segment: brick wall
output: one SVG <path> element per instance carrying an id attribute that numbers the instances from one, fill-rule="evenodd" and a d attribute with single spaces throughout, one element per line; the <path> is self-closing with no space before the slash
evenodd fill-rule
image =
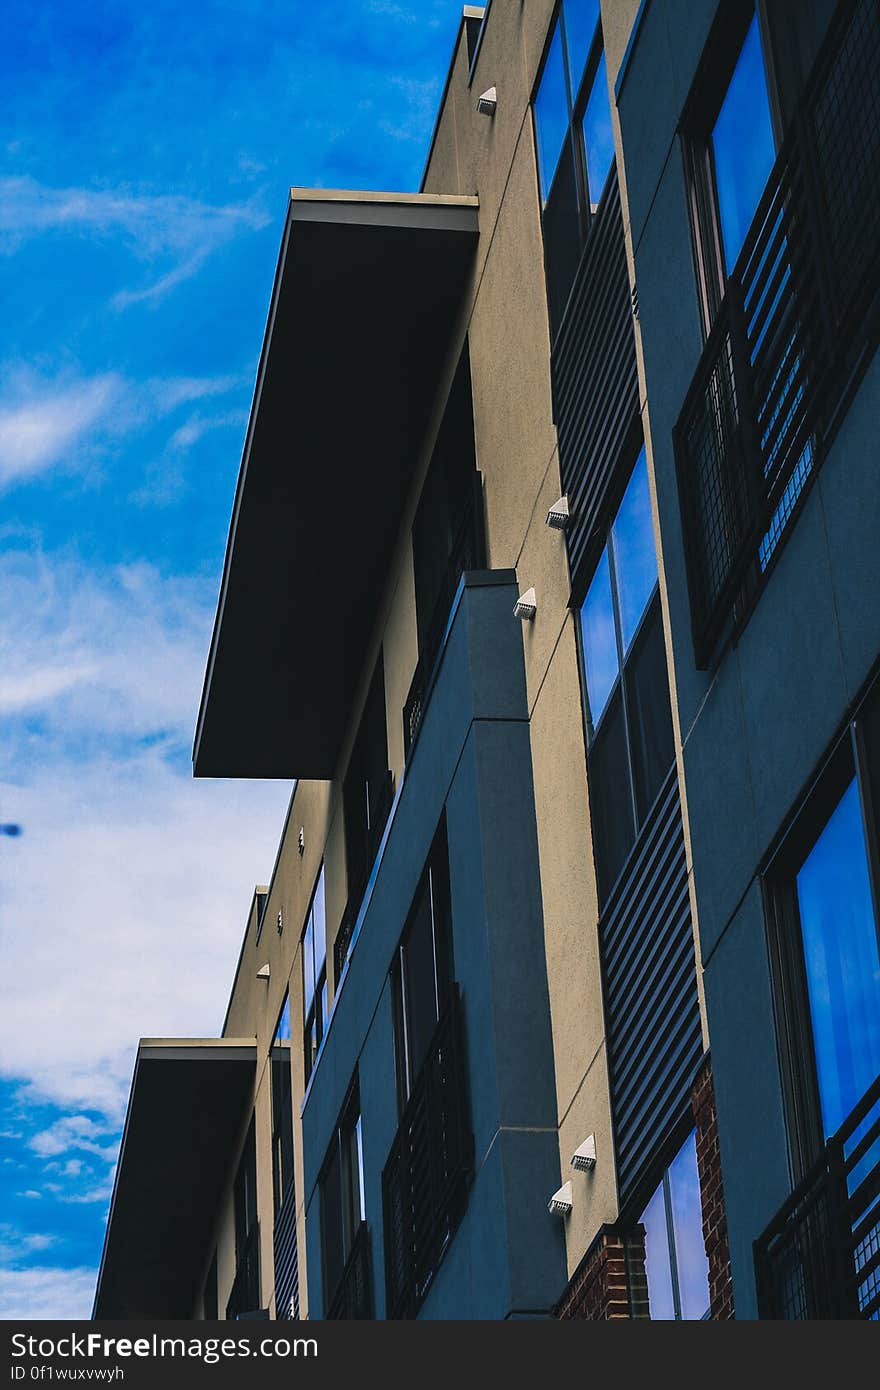
<path id="1" fill-rule="evenodd" d="M 710 1314 L 713 1320 L 725 1320 L 734 1318 L 732 1278 L 714 1091 L 710 1060 L 707 1056 L 701 1068 L 692 1092 L 692 1105 L 696 1131 L 696 1146 L 702 1205 L 703 1233 L 709 1265 Z"/>
<path id="2" fill-rule="evenodd" d="M 605 1226 L 601 1230 L 575 1272 L 555 1313 L 560 1319 L 600 1320 L 614 1320 L 648 1316 L 647 1286 L 645 1268 L 644 1228 L 639 1226 L 624 1232 L 612 1226 Z"/>

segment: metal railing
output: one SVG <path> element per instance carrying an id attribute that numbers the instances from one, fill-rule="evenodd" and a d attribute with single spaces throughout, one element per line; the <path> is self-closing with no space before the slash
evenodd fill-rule
<path id="1" fill-rule="evenodd" d="M 421 723 L 432 685 L 452 606 L 462 573 L 470 569 L 479 569 L 485 567 L 485 537 L 482 490 L 482 475 L 475 471 L 472 491 L 462 513 L 451 547 L 447 565 L 430 620 L 424 633 L 420 635 L 420 649 L 419 658 L 403 711 L 404 749 L 407 758 Z"/>
<path id="2" fill-rule="evenodd" d="M 366 1222 L 360 1222 L 351 1250 L 334 1296 L 331 1300 L 326 1315 L 329 1320 L 369 1320 L 373 1318 L 373 1297 L 369 1233 Z"/>
<path id="3" fill-rule="evenodd" d="M 771 173 L 707 342 L 674 432 L 677 476 L 684 524 L 694 641 L 698 666 L 707 665 L 721 636 L 744 620 L 775 551 L 826 450 L 836 424 L 877 341 L 877 317 L 873 305 L 880 278 L 880 14 L 874 0 L 848 0 L 839 9 Z"/>
<path id="4" fill-rule="evenodd" d="M 255 1313 L 260 1307 L 260 1256 L 259 1223 L 255 1222 L 248 1233 L 242 1249 L 237 1252 L 237 1265 L 235 1277 L 226 1307 L 226 1320 L 235 1320 L 246 1314 Z"/>
<path id="5" fill-rule="evenodd" d="M 463 1049 L 462 1009 L 456 985 L 452 997 L 438 1024 L 427 1056 L 405 1108 L 382 1177 L 386 1273 L 387 1316 L 395 1319 L 415 1316 L 465 1209 L 469 1179 L 473 1168 L 473 1140 L 469 1127 Z"/>
<path id="6" fill-rule="evenodd" d="M 880 1080 L 879 1076 L 827 1146 L 819 1163 L 793 1193 L 755 1244 L 755 1261 L 760 1317 L 788 1320 L 840 1319 L 880 1320 Z"/>

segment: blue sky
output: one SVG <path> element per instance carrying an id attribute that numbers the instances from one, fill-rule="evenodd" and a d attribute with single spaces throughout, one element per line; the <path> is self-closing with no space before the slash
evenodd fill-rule
<path id="1" fill-rule="evenodd" d="M 5 0 L 0 66 L 0 658 L 0 822 L 21 823 L 21 837 L 0 839 L 0 1316 L 88 1316 L 135 1043 L 139 1036 L 214 1033 L 220 1024 L 253 885 L 269 875 L 290 787 L 280 784 L 192 782 L 189 751 L 233 493 L 289 185 L 413 189 L 418 184 L 460 10 L 457 0 L 353 0 L 322 7 L 291 0 L 40 0 Z"/>

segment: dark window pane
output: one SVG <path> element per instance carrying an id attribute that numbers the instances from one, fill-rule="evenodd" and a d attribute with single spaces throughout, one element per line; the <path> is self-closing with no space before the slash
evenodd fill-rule
<path id="1" fill-rule="evenodd" d="M 626 666 L 627 710 L 639 825 L 644 820 L 673 762 L 674 748 L 666 657 L 659 597 L 657 596 L 632 651 Z"/>
<path id="2" fill-rule="evenodd" d="M 535 101 L 535 120 L 537 135 L 538 161 L 542 201 L 546 201 L 568 126 L 569 115 L 562 43 L 561 26 L 557 23 L 548 53 L 539 89 Z"/>
<path id="3" fill-rule="evenodd" d="M 314 896 L 312 908 L 314 952 L 314 971 L 316 980 L 324 968 L 326 957 L 325 885 L 324 880 L 324 868 L 322 864 Z"/>
<path id="4" fill-rule="evenodd" d="M 404 945 L 405 990 L 410 1079 L 411 1083 L 421 1067 L 438 1020 L 432 909 L 428 879 L 423 882 Z"/>
<path id="5" fill-rule="evenodd" d="M 345 1262 L 344 1246 L 342 1177 L 339 1158 L 337 1133 L 335 1131 L 330 1154 L 321 1183 L 321 1224 L 324 1260 L 325 1297 L 329 1302 L 338 1286 Z"/>
<path id="6" fill-rule="evenodd" d="M 618 675 L 619 670 L 608 553 L 606 549 L 602 554 L 581 609 L 581 626 L 590 720 L 594 727 L 598 724 Z"/>
<path id="7" fill-rule="evenodd" d="M 669 1168 L 669 1178 L 681 1318 L 691 1320 L 702 1320 L 709 1308 L 709 1273 L 702 1228 L 702 1209 L 697 1162 L 695 1133 L 693 1131 Z"/>
<path id="8" fill-rule="evenodd" d="M 274 1206 L 276 1215 L 293 1183 L 293 1142 L 290 1051 L 290 1014 L 289 997 L 286 997 L 271 1050 L 270 1084 L 272 1112 L 272 1145 Z"/>
<path id="9" fill-rule="evenodd" d="M 612 535 L 623 650 L 626 653 L 657 582 L 657 563 L 645 453 L 643 446 L 612 528 Z"/>
<path id="10" fill-rule="evenodd" d="M 825 1135 L 833 1135 L 880 1071 L 880 965 L 857 783 L 853 779 L 797 876 L 797 892 Z"/>
<path id="11" fill-rule="evenodd" d="M 769 102 L 758 24 L 756 16 L 751 23 L 712 133 L 712 139 L 722 239 L 727 270 L 731 271 L 737 259 L 774 162 L 775 152 Z"/>
<path id="12" fill-rule="evenodd" d="M 622 698 L 619 687 L 610 703 L 589 754 L 589 775 L 592 830 L 597 867 L 600 899 L 604 899 L 616 879 L 633 844 L 634 832 Z"/>
<path id="13" fill-rule="evenodd" d="M 599 0 L 564 0 L 564 15 L 571 81 L 573 94 L 577 94 L 595 34 L 599 18 Z"/>
<path id="14" fill-rule="evenodd" d="M 555 332 L 561 322 L 578 266 L 581 250 L 581 235 L 575 170 L 571 139 L 566 137 L 564 148 L 543 217 L 545 268 L 551 326 Z"/>
<path id="15" fill-rule="evenodd" d="M 591 208 L 594 212 L 600 200 L 605 183 L 614 158 L 614 146 L 604 50 L 598 64 L 587 102 L 582 123 L 588 183 L 588 194 Z"/>
<path id="16" fill-rule="evenodd" d="M 306 1013 L 310 1010 L 315 992 L 314 937 L 313 915 L 310 913 L 303 939 L 303 968 L 305 1009 Z"/>
<path id="17" fill-rule="evenodd" d="M 650 1316 L 652 1320 L 674 1320 L 675 1313 L 668 1227 L 667 1222 L 664 1186 L 662 1182 L 651 1199 L 641 1218 L 646 1234 L 646 1269 Z"/>

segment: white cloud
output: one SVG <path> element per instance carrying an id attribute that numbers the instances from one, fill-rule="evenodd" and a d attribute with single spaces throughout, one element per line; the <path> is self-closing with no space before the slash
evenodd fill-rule
<path id="1" fill-rule="evenodd" d="M 0 1228 L 0 1267 L 11 1264 L 28 1255 L 45 1251 L 58 1242 L 56 1235 L 37 1233 L 24 1234 L 7 1223 L 1 1223 Z"/>
<path id="2" fill-rule="evenodd" d="M 45 1130 L 37 1132 L 28 1141 L 28 1146 L 41 1157 L 54 1157 L 75 1150 L 84 1151 L 111 1162 L 115 1158 L 117 1146 L 102 1144 L 98 1141 L 113 1131 L 86 1116 L 73 1114 L 61 1117 Z"/>
<path id="3" fill-rule="evenodd" d="M 37 389 L 25 385 L 21 396 L 0 406 L 0 491 L 14 481 L 30 478 L 70 456 L 81 440 L 108 413 L 120 393 L 120 380 L 112 375 L 104 375 L 58 387 Z"/>
<path id="4" fill-rule="evenodd" d="M 90 1317 L 96 1280 L 95 1271 L 86 1267 L 62 1268 L 36 1266 L 28 1269 L 0 1269 L 0 1320 L 11 1321 L 54 1320 L 85 1320 Z"/>
<path id="5" fill-rule="evenodd" d="M 33 680 L 32 702 L 6 714 L 0 729 L 8 744 L 0 801 L 3 817 L 24 827 L 0 860 L 3 919 L 17 925 L 4 939 L 4 969 L 0 978 L 0 1053 L 3 1076 L 20 1082 L 23 1101 L 46 1099 L 74 1112 L 43 1132 L 37 1148 L 46 1157 L 81 1150 L 109 1159 L 109 1136 L 81 1122 L 102 1114 L 113 1127 L 121 1122 L 138 1037 L 212 1034 L 220 1026 L 252 888 L 271 868 L 290 786 L 191 780 L 188 756 L 214 608 L 213 584 L 164 578 L 145 564 L 92 573 L 72 562 L 13 552 L 0 558 L 0 671 L 12 660 Z M 66 669 L 81 673 L 75 683 L 56 689 L 41 673 Z"/>
<path id="6" fill-rule="evenodd" d="M 238 373 L 201 377 L 153 378 L 138 383 L 114 374 L 85 377 L 42 378 L 21 364 L 7 364 L 4 370 L 5 385 L 0 403 L 0 492 L 59 467 L 69 471 L 82 470 L 88 462 L 97 458 L 110 442 L 141 427 L 148 426 L 188 404 L 226 395 L 242 388 L 248 378 Z M 243 426 L 247 416 L 240 409 L 205 418 L 196 415 L 172 436 L 172 448 L 186 447 L 207 430 L 224 425 Z"/>
<path id="7" fill-rule="evenodd" d="M 255 203 L 212 205 L 185 196 L 80 187 L 51 188 L 29 177 L 0 178 L 0 251 L 12 254 L 29 239 L 52 232 L 70 232 L 124 241 L 135 256 L 154 265 L 171 260 L 171 264 L 145 286 L 119 291 L 112 301 L 117 309 L 145 299 L 157 299 L 197 272 L 208 256 L 241 232 L 260 230 L 270 219 Z"/>

